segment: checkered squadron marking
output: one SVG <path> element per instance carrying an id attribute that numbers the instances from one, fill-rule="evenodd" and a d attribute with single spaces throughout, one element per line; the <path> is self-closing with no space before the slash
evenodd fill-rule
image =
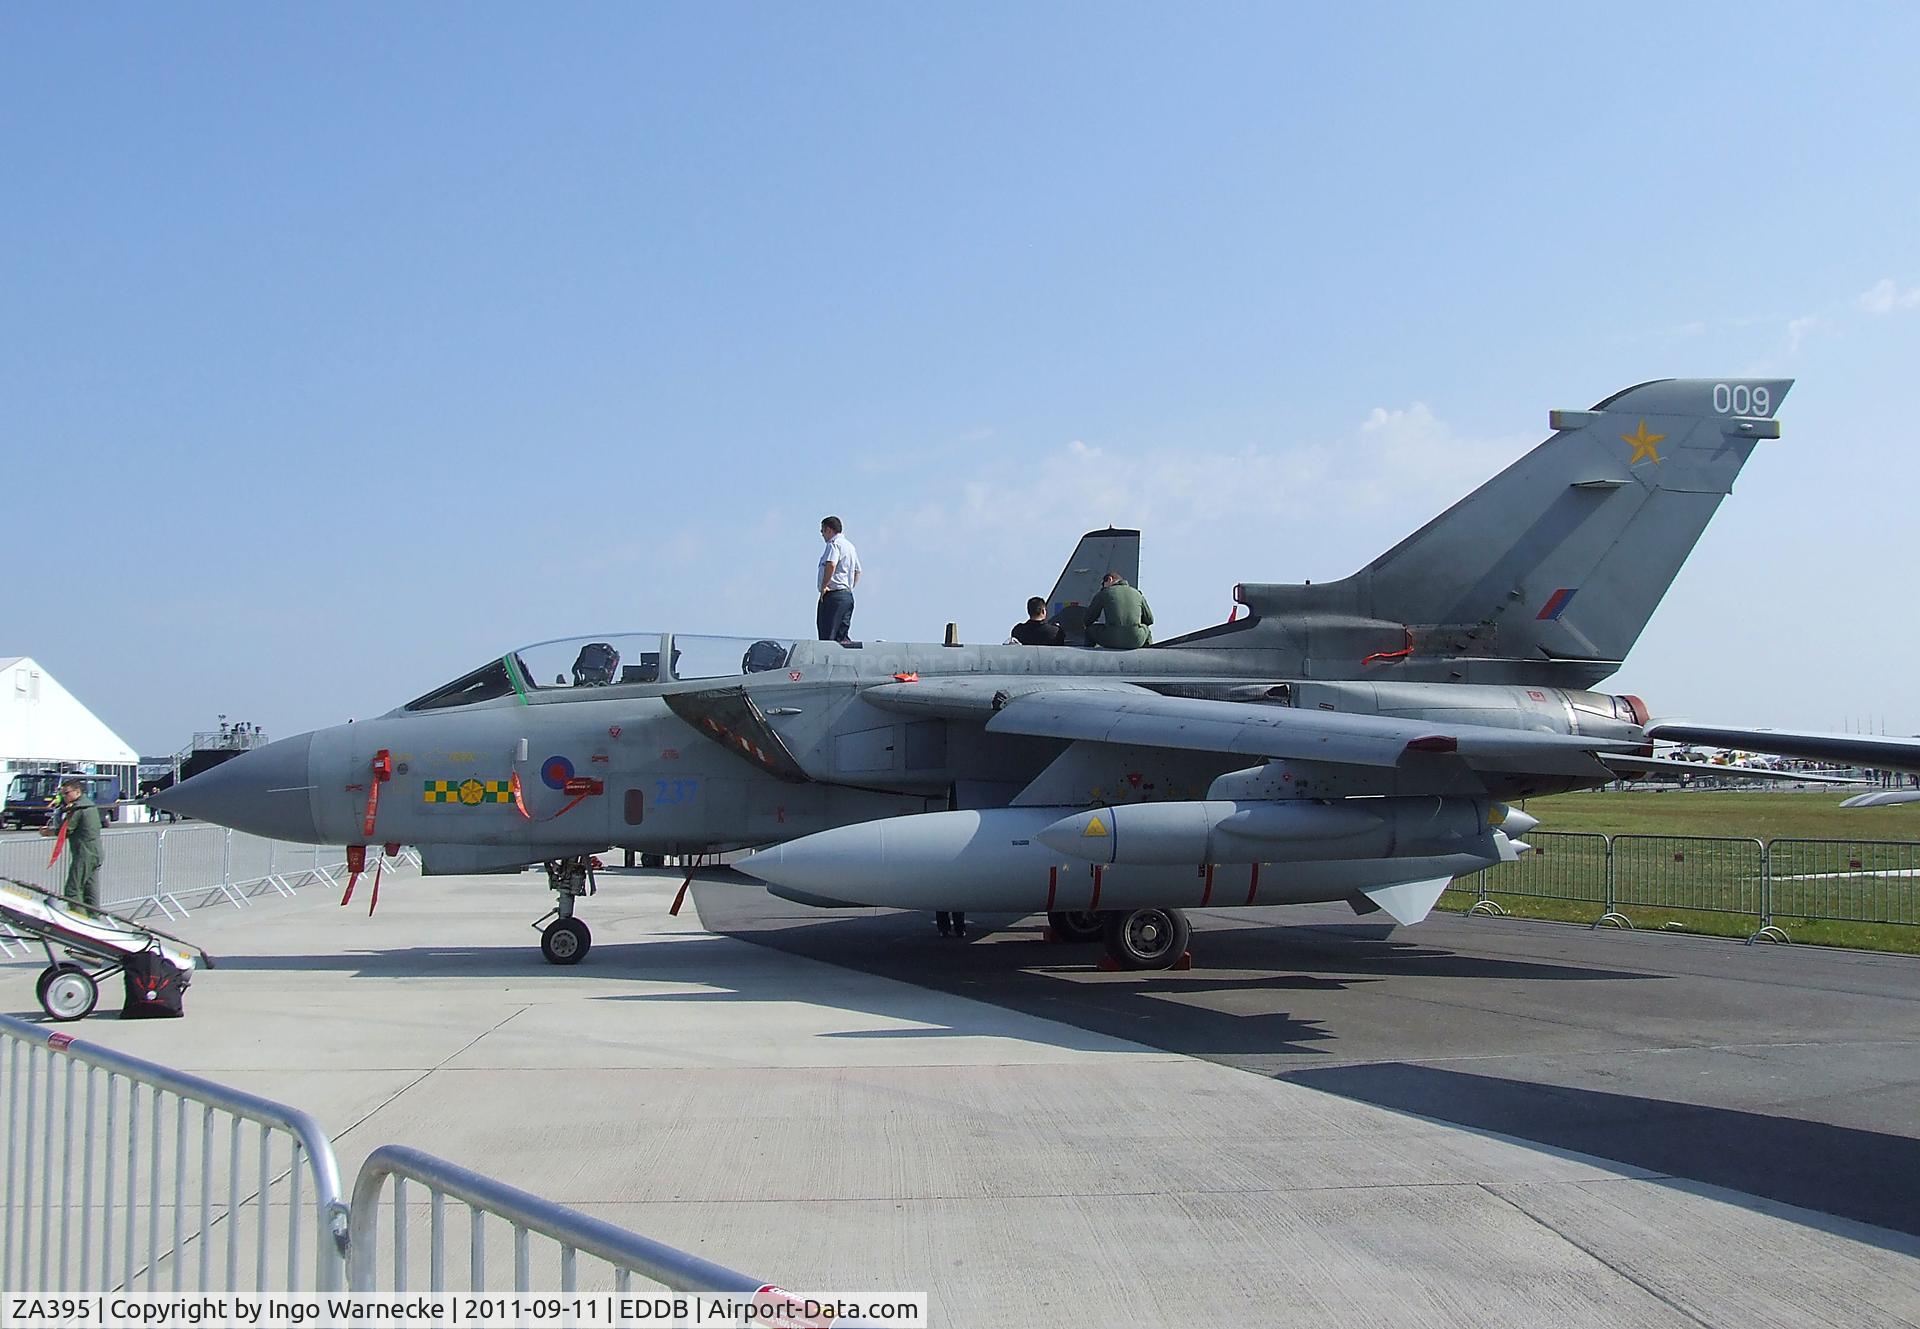
<path id="1" fill-rule="evenodd" d="M 506 804 L 511 802 L 510 782 L 504 781 L 483 781 L 473 778 L 462 780 L 429 780 L 424 783 L 423 801 L 427 803 L 443 803 L 473 806 L 484 804 Z"/>

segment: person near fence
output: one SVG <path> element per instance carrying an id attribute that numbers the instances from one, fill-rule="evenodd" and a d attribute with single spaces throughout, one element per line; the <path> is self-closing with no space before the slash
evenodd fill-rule
<path id="1" fill-rule="evenodd" d="M 98 876 L 103 860 L 101 819 L 98 809 L 87 795 L 86 783 L 70 779 L 59 786 L 60 806 L 55 817 L 39 832 L 44 836 L 59 836 L 68 858 L 63 894 L 68 901 L 95 910 L 99 909 Z"/>

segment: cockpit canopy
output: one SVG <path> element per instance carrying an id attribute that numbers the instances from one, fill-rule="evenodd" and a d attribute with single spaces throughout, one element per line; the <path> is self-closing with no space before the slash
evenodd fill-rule
<path id="1" fill-rule="evenodd" d="M 667 633 L 624 633 L 554 640 L 520 648 L 405 705 L 404 711 L 421 711 L 460 706 L 517 694 L 525 700 L 534 695 L 739 676 L 785 668 L 795 644 L 791 639 L 728 637 Z"/>

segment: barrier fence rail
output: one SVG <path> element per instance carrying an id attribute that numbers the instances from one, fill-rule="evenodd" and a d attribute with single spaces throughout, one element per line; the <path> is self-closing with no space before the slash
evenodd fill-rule
<path id="1" fill-rule="evenodd" d="M 108 827 L 103 833 L 103 859 L 98 881 L 101 907 L 135 918 L 155 913 L 178 921 L 194 909 L 217 903 L 241 909 L 261 894 L 291 895 L 299 886 L 316 883 L 338 887 L 347 869 L 343 848 L 274 841 L 203 822 Z M 49 865 L 52 840 L 29 833 L 0 837 L 0 874 L 59 888 L 65 874 L 64 860 Z M 404 849 L 397 864 L 389 863 L 388 872 L 402 866 L 419 867 L 418 855 Z"/>
<path id="2" fill-rule="evenodd" d="M 332 1142 L 306 1112 L 0 1014 L 0 1115 L 6 1120 L 5 1191 L 0 1200 L 0 1290 L 60 1292 L 301 1291 L 309 1273 L 314 1291 L 407 1291 L 422 1263 L 409 1235 L 424 1228 L 427 1290 L 450 1291 L 448 1201 L 467 1210 L 465 1254 L 454 1262 L 465 1290 L 483 1292 L 503 1286 L 487 1272 L 510 1262 L 513 1291 L 630 1291 L 635 1277 L 678 1291 L 785 1298 L 774 1286 L 414 1149 L 383 1145 L 365 1159 L 347 1203 Z M 382 1195 L 391 1181 L 389 1240 L 382 1244 Z M 599 1262 L 582 1278 L 580 1256 Z"/>
<path id="3" fill-rule="evenodd" d="M 635 1275 L 676 1291 L 756 1295 L 768 1289 L 765 1283 L 411 1148 L 391 1145 L 376 1149 L 361 1166 L 351 1200 L 349 1278 L 352 1289 L 408 1291 L 420 1261 L 409 1240 L 410 1230 L 425 1227 L 427 1291 L 449 1292 L 448 1237 L 455 1223 L 446 1212 L 449 1199 L 467 1210 L 465 1252 L 454 1260 L 464 1290 L 480 1292 L 503 1286 L 487 1274 L 490 1247 L 510 1250 L 512 1291 L 556 1290 L 567 1296 L 583 1290 L 579 1256 L 589 1256 L 606 1267 L 587 1281 L 605 1288 L 608 1273 L 615 1294 L 629 1293 Z M 383 1190 L 392 1182 L 388 1229 L 392 1237 L 383 1249 L 380 1239 Z M 408 1198 L 415 1184 L 424 1192 L 424 1206 Z M 531 1238 L 547 1239 L 537 1252 Z M 499 1220 L 490 1233 L 487 1219 Z"/>
<path id="4" fill-rule="evenodd" d="M 295 1108 L 0 1015 L 6 1188 L 0 1224 L 0 1286 L 10 1290 L 110 1289 L 184 1290 L 191 1274 L 195 1290 L 244 1288 L 297 1290 L 305 1285 L 303 1248 L 312 1240 L 312 1287 L 322 1292 L 343 1286 L 347 1218 L 333 1146 L 313 1118 Z"/>
<path id="5" fill-rule="evenodd" d="M 1748 919 L 1754 939 L 1786 940 L 1785 923 L 1841 923 L 1920 927 L 1920 842 L 1777 839 L 1535 831 L 1526 837 L 1534 852 L 1475 874 L 1467 888 L 1478 896 L 1471 912 L 1500 912 L 1497 896 L 1551 900 L 1596 906 L 1595 922 L 1632 926 L 1623 910 L 1654 909 L 1708 913 Z"/>

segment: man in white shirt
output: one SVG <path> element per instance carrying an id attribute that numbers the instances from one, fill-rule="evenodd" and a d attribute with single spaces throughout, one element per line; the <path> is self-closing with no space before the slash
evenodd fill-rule
<path id="1" fill-rule="evenodd" d="M 827 516 L 822 521 L 820 529 L 825 546 L 818 567 L 818 588 L 817 627 L 819 640 L 843 642 L 848 641 L 854 606 L 853 589 L 860 579 L 861 567 L 855 546 L 843 534 L 843 524 L 837 516 Z"/>

